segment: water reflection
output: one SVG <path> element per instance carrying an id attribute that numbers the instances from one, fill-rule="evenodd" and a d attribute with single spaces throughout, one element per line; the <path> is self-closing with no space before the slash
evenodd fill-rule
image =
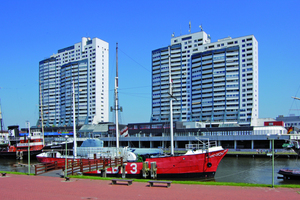
<path id="1" fill-rule="evenodd" d="M 272 184 L 272 162 L 271 158 L 260 158 L 238 157 L 225 157 L 221 161 L 216 174 L 215 177 L 216 182 L 225 182 L 246 183 L 269 184 Z M 286 158 L 275 158 L 275 175 L 274 184 L 278 185 L 281 184 L 300 184 L 300 180 L 287 180 L 285 181 L 281 179 L 277 179 L 278 174 L 277 173 L 280 169 L 285 168 L 289 168 L 293 169 L 297 168 L 300 169 L 300 160 L 293 158 L 290 159 Z"/>
<path id="2" fill-rule="evenodd" d="M 28 160 L 26 159 L 23 160 L 9 159 L 0 158 L 0 171 L 4 171 L 21 172 L 28 173 Z M 31 165 L 37 164 L 39 162 L 35 159 L 31 159 L 30 162 Z M 34 169 L 33 167 L 30 169 L 31 173 L 34 173 Z"/>

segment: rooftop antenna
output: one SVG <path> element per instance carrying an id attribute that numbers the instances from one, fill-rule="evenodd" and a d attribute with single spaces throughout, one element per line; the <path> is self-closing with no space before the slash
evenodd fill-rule
<path id="1" fill-rule="evenodd" d="M 189 22 L 189 33 L 191 33 L 191 22 Z"/>
<path id="2" fill-rule="evenodd" d="M 2 118 L 1 105 L 1 98 L 0 101 L 0 123 L 1 129 L 1 133 L 3 133 L 3 127 Z"/>
<path id="3" fill-rule="evenodd" d="M 203 30 L 202 23 L 199 27 L 202 32 Z"/>

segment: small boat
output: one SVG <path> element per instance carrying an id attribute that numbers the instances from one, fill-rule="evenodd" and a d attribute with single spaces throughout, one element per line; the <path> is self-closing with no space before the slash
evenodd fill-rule
<path id="1" fill-rule="evenodd" d="M 290 149 L 294 150 L 294 152 L 298 154 L 299 157 L 300 155 L 300 145 L 298 140 L 290 140 L 289 143 L 286 143 L 281 146 L 286 149 Z"/>
<path id="2" fill-rule="evenodd" d="M 287 180 L 292 179 L 299 179 L 300 181 L 300 170 L 298 169 L 280 169 L 278 172 L 278 174 L 283 175 L 283 177 L 276 177 L 279 179 L 283 179 Z"/>
<path id="3" fill-rule="evenodd" d="M 66 155 L 66 152 L 63 153 L 58 151 L 52 150 L 54 151 L 46 151 L 37 155 L 36 157 L 39 162 L 42 163 L 49 163 L 57 161 L 57 162 L 62 164 L 58 167 L 63 167 L 65 159 L 77 161 L 82 160 L 91 160 L 102 157 L 111 158 L 119 157 L 123 157 L 125 159 L 124 161 L 136 160 L 137 159 L 135 154 L 127 150 L 127 148 L 118 148 L 118 149 L 114 147 L 103 147 L 103 141 L 98 139 L 99 138 L 95 138 L 91 139 L 87 139 L 82 143 L 80 147 L 77 147 L 77 153 L 74 157 L 73 152 L 68 155 Z M 68 150 L 67 149 L 67 154 L 68 154 Z"/>
<path id="4" fill-rule="evenodd" d="M 61 153 L 64 153 L 65 151 L 66 141 L 60 142 L 56 142 L 52 141 L 52 142 L 45 145 L 42 150 L 44 151 L 42 152 L 51 151 L 57 151 Z M 73 145 L 73 141 L 67 141 L 67 149 L 73 149 L 74 143 Z"/>
<path id="5" fill-rule="evenodd" d="M 31 133 L 30 139 L 29 141 L 28 136 L 20 137 L 18 142 L 16 144 L 12 145 L 10 144 L 4 148 L 1 149 L 0 153 L 0 157 L 9 158 L 23 159 L 24 157 L 28 157 L 28 145 L 30 145 L 30 156 L 35 156 L 40 153 L 42 152 L 43 144 L 43 135 L 42 137 L 41 133 L 35 132 L 33 133 Z"/>

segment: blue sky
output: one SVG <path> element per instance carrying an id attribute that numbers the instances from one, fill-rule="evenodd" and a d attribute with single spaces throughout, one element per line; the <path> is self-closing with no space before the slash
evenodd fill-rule
<path id="1" fill-rule="evenodd" d="M 39 61 L 49 57 L 59 49 L 69 46 L 81 41 L 81 37 L 97 37 L 108 42 L 110 46 L 110 104 L 113 105 L 113 93 L 116 59 L 115 49 L 117 41 L 119 45 L 119 90 L 120 104 L 124 110 L 121 116 L 121 123 L 149 122 L 151 114 L 151 51 L 169 45 L 172 32 L 176 36 L 188 34 L 189 22 L 191 22 L 193 32 L 199 31 L 199 24 L 203 27 L 204 31 L 211 35 L 212 42 L 229 36 L 233 38 L 253 34 L 259 42 L 259 118 L 275 118 L 279 115 L 300 114 L 298 110 L 300 103 L 290 97 L 299 95 L 300 81 L 299 77 L 300 71 L 298 49 L 300 45 L 299 37 L 300 31 L 299 21 L 300 17 L 300 1 L 287 0 L 279 1 L 254 0 L 250 1 L 231 0 L 221 1 L 166 0 L 138 1 L 89 1 L 66 0 L 20 1 L 1 1 L 0 12 L 0 53 L 1 57 L 0 72 L 0 95 L 4 126 L 15 125 L 25 127 L 26 121 L 30 121 L 31 125 L 36 124 L 38 117 L 38 67 Z M 112 114 L 109 121 L 113 121 Z"/>

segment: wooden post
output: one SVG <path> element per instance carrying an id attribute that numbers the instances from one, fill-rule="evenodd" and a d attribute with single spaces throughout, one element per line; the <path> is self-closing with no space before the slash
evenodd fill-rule
<path id="1" fill-rule="evenodd" d="M 122 178 L 126 178 L 125 171 L 125 165 L 123 165 L 121 166 L 122 174 Z"/>
<path id="2" fill-rule="evenodd" d="M 74 173 L 74 160 L 72 160 L 72 176 Z"/>

